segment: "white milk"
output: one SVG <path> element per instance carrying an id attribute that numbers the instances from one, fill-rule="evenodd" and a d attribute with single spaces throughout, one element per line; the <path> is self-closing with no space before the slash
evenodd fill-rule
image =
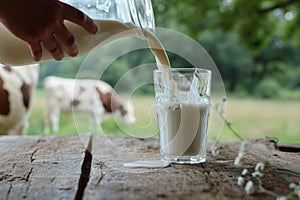
<path id="1" fill-rule="evenodd" d="M 206 143 L 207 121 L 209 110 L 209 104 L 200 104 L 192 103 L 194 104 L 186 103 L 188 104 L 171 105 L 167 102 L 158 102 L 157 107 L 157 113 L 159 125 L 161 149 L 161 153 L 163 158 L 169 160 L 184 159 L 185 157 L 189 159 L 194 156 L 200 156 L 201 159 L 205 159 L 206 151 Z"/>
<path id="2" fill-rule="evenodd" d="M 158 62 L 158 67 L 170 67 L 169 61 L 167 56 L 161 44 L 155 36 L 155 35 L 145 29 L 143 35 L 141 29 L 130 23 L 122 23 L 118 21 L 108 20 L 96 20 L 100 28 L 99 34 L 92 35 L 87 32 L 79 26 L 73 23 L 67 21 L 66 25 L 69 29 L 74 35 L 79 47 L 79 53 L 82 54 L 86 53 L 91 50 L 98 45 L 110 42 L 121 37 L 129 36 L 133 36 L 145 39 L 143 36 L 146 35 L 148 40 L 149 45 Z M 30 50 L 28 46 L 25 42 L 11 34 L 4 25 L 0 23 L 0 62 L 7 65 L 18 66 L 34 63 L 34 61 L 31 55 Z M 42 61 L 51 60 L 52 58 L 51 54 L 43 47 L 43 55 L 41 59 Z M 125 31 L 130 31 L 125 34 L 119 34 Z M 69 55 L 64 51 L 65 58 Z"/>

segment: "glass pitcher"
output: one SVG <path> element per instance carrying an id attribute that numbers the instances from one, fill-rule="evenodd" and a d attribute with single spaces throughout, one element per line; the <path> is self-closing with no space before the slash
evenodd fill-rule
<path id="1" fill-rule="evenodd" d="M 88 52 L 98 45 L 103 43 L 107 43 L 115 39 L 119 33 L 134 29 L 138 29 L 140 31 L 130 32 L 143 39 L 143 30 L 154 33 L 154 17 L 151 0 L 61 0 L 64 2 L 82 11 L 97 22 L 100 28 L 99 34 L 91 35 L 77 25 L 68 21 L 64 21 L 66 25 L 73 34 L 78 44 L 79 51 L 79 55 L 81 55 Z M 20 66 L 35 63 L 35 62 L 32 58 L 28 45 L 23 41 L 13 35 L 0 23 L 0 63 L 12 66 Z M 52 56 L 48 51 L 43 48 L 43 55 L 40 61 L 52 60 Z M 69 57 L 67 53 L 64 51 L 65 58 Z M 123 37 L 128 35 L 122 35 Z"/>
<path id="2" fill-rule="evenodd" d="M 154 29 L 155 25 L 154 24 L 154 17 L 151 0 L 61 0 L 61 1 L 70 5 L 82 11 L 90 17 L 95 20 L 114 20 L 119 21 L 125 23 L 131 23 L 141 28 Z"/>

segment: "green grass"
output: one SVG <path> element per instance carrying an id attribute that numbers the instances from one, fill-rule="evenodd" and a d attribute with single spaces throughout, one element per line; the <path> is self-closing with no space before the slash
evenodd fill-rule
<path id="1" fill-rule="evenodd" d="M 263 138 L 267 136 L 278 138 L 280 143 L 300 143 L 300 101 L 266 100 L 251 99 L 247 98 L 245 99 L 231 98 L 229 97 L 226 104 L 226 119 L 232 123 L 232 127 L 244 138 Z M 137 137 L 157 137 L 157 132 L 156 116 L 153 96 L 136 96 L 132 98 L 135 108 L 135 112 L 137 120 L 136 124 L 129 126 L 118 120 L 113 118 L 109 119 L 103 123 L 103 130 L 106 135 L 127 135 Z M 33 103 L 28 132 L 29 135 L 44 135 L 44 128 L 43 122 L 45 103 L 43 90 L 37 90 Z M 68 115 L 62 114 L 60 124 L 60 130 L 58 134 L 66 134 L 83 133 L 89 131 L 89 125 L 88 116 L 84 114 L 72 114 Z M 219 140 L 224 141 L 235 140 L 237 139 L 229 130 L 225 125 Z M 217 133 L 210 131 L 210 135 L 217 135 Z M 214 125 L 213 121 L 210 126 Z"/>
<path id="2" fill-rule="evenodd" d="M 234 129 L 242 136 L 246 138 L 260 138 L 268 136 L 278 138 L 279 142 L 286 143 L 300 143 L 300 114 L 299 116 L 300 108 L 300 102 L 298 101 L 267 100 L 243 99 L 244 100 L 236 99 L 229 99 L 226 108 L 226 119 L 231 122 Z M 230 140 L 235 138 L 226 126 L 223 130 L 221 140 Z"/>
<path id="3" fill-rule="evenodd" d="M 105 121 L 102 125 L 103 130 L 104 134 L 109 135 L 128 135 L 138 137 L 144 137 L 157 136 L 158 132 L 157 130 L 156 117 L 154 102 L 154 97 L 143 97 L 139 96 L 132 99 L 135 109 L 135 113 L 137 121 L 134 125 L 127 125 L 120 120 L 115 118 L 111 118 Z M 79 133 L 89 132 L 89 115 L 81 113 L 77 113 L 63 114 L 62 112 L 60 120 L 60 128 L 57 134 L 61 135 Z M 30 121 L 30 125 L 28 131 L 28 135 L 44 135 L 44 123 L 45 101 L 44 92 L 39 89 L 36 93 L 34 97 L 31 112 Z"/>

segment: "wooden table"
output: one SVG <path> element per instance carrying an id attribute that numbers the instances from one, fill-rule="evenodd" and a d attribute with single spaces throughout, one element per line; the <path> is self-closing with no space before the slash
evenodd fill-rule
<path id="1" fill-rule="evenodd" d="M 92 138 L 88 133 L 79 135 L 57 136 L 0 136 L 0 199 L 126 199 L 250 199 L 275 199 L 262 193 L 256 193 L 250 196 L 245 194 L 243 187 L 237 185 L 237 178 L 245 167 L 251 171 L 258 161 L 250 155 L 246 156 L 241 167 L 234 166 L 233 162 L 241 142 L 222 143 L 218 144 L 221 149 L 221 156 L 213 157 L 209 151 L 207 163 L 195 165 L 179 165 L 173 164 L 168 168 L 144 169 L 134 169 L 122 167 L 124 163 L 139 160 L 160 159 L 158 139 L 142 139 L 131 137 L 112 137 L 96 136 Z M 250 152 L 261 157 L 268 159 L 274 168 L 283 167 L 300 171 L 300 153 L 282 152 L 274 148 L 274 143 L 269 140 L 251 140 Z M 265 173 L 263 183 L 266 188 L 284 194 L 290 191 L 288 184 L 269 173 Z M 299 181 L 299 176 L 284 172 L 291 180 Z"/>

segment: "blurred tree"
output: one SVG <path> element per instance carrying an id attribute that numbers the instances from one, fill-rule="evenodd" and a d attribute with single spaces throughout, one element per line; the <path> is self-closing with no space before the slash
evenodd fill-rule
<path id="1" fill-rule="evenodd" d="M 79 68 L 84 57 L 82 56 L 74 58 L 64 60 L 57 62 L 59 61 L 54 61 L 42 62 L 40 65 L 40 80 L 42 80 L 47 76 L 53 75 L 65 77 L 67 78 L 74 77 Z"/>
<path id="2" fill-rule="evenodd" d="M 217 0 L 154 0 L 153 5 L 157 26 L 169 28 L 182 32 L 200 42 L 209 53 L 219 68 L 228 91 L 242 90 L 246 92 L 260 92 L 268 88 L 274 88 L 287 87 L 291 89 L 300 88 L 299 74 L 300 55 L 300 30 L 298 26 L 300 19 L 300 0 Z M 79 72 L 79 78 L 101 78 L 114 86 L 122 75 L 138 65 L 154 62 L 154 58 L 149 50 L 141 50 L 129 52 L 122 56 L 122 52 L 127 49 L 134 49 L 136 42 L 124 41 L 118 41 L 118 46 L 103 46 L 91 57 L 85 63 L 84 71 Z M 57 62 L 48 62 L 42 63 L 40 80 L 49 75 L 57 75 L 65 77 L 76 77 L 85 56 Z M 168 52 L 172 67 L 190 66 L 187 61 L 179 56 Z M 111 60 L 119 51 L 121 56 L 117 59 Z M 141 76 L 149 76 L 150 72 L 137 74 Z M 127 83 L 136 84 L 133 79 Z M 149 91 L 147 87 L 141 91 Z M 265 93 L 263 96 L 273 96 Z M 103 77 L 99 77 L 104 71 Z M 176 42 L 178 46 L 183 45 Z"/>
<path id="3" fill-rule="evenodd" d="M 300 0 L 253 0 L 249 1 L 241 0 L 187 0 L 183 1 L 177 0 L 155 0 L 153 4 L 157 26 L 161 26 L 177 30 L 186 34 L 199 41 L 209 53 L 218 66 L 223 78 L 228 91 L 235 91 L 236 88 L 242 88 L 250 92 L 260 91 L 270 86 L 275 88 L 276 84 L 284 84 L 289 78 L 289 87 L 295 88 L 299 83 L 298 79 L 290 70 L 299 71 L 294 68 L 300 65 L 299 58 L 300 29 L 297 28 L 300 21 Z M 261 85 L 257 91 L 257 84 Z M 262 81 L 267 78 L 269 81 Z"/>
<path id="4" fill-rule="evenodd" d="M 237 32 L 243 42 L 244 42 L 255 52 L 270 42 L 274 36 L 278 36 L 282 39 L 291 40 L 294 42 L 299 42 L 300 34 L 300 29 L 297 28 L 300 21 L 300 0 L 253 0 L 249 1 L 243 0 L 187 0 L 183 1 L 177 0 L 156 0 L 153 4 L 157 25 L 174 29 L 181 31 L 197 39 L 204 30 L 215 30 L 232 31 Z"/>
<path id="5" fill-rule="evenodd" d="M 218 66 L 226 87 L 228 91 L 233 92 L 238 86 L 247 89 L 249 81 L 251 77 L 251 73 L 253 65 L 253 60 L 251 54 L 245 45 L 241 44 L 236 34 L 232 33 L 228 33 L 218 32 L 212 33 L 208 31 L 202 36 L 200 42 L 210 54 L 217 66 Z"/>

